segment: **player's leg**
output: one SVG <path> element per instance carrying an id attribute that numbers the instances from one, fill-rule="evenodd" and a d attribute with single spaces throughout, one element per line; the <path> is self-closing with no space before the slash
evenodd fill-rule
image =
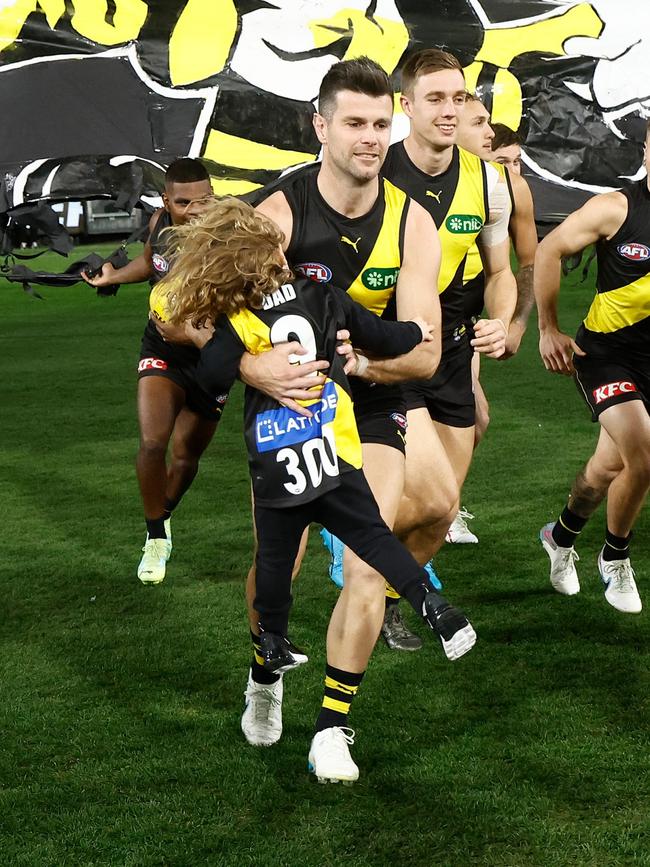
<path id="1" fill-rule="evenodd" d="M 479 378 L 480 374 L 480 353 L 474 351 L 472 359 L 472 386 L 475 398 L 475 414 L 474 449 L 476 449 L 486 431 L 490 421 L 489 412 L 489 404 Z M 473 514 L 462 506 L 454 518 L 446 535 L 446 542 L 457 544 L 478 544 L 478 536 L 468 527 L 468 522 L 474 518 Z"/>
<path id="2" fill-rule="evenodd" d="M 321 781 L 352 781 L 358 778 L 358 770 L 349 753 L 348 745 L 353 742 L 354 732 L 348 728 L 348 712 L 362 681 L 381 620 L 381 599 L 384 579 L 374 580 L 379 573 L 391 581 L 439 636 L 448 658 L 455 659 L 469 650 L 475 641 L 474 631 L 463 614 L 449 605 L 443 597 L 431 590 L 426 573 L 392 534 L 379 512 L 379 506 L 363 473 L 349 472 L 342 475 L 340 487 L 319 500 L 319 520 L 347 543 L 345 583 L 330 623 L 324 697 L 309 755 L 310 768 Z M 384 446 L 373 444 L 371 463 L 375 470 L 374 480 L 381 496 L 387 494 L 376 476 L 381 461 L 387 471 L 386 456 L 381 453 Z M 387 514 L 395 511 L 398 502 L 387 499 Z M 400 465 L 395 456 L 391 467 L 397 471 Z"/>
<path id="3" fill-rule="evenodd" d="M 458 426 L 434 421 L 435 427 L 444 450 L 453 469 L 459 495 L 457 507 L 454 518 L 445 535 L 445 540 L 450 542 L 462 540 L 466 542 L 478 542 L 477 538 L 468 528 L 466 522 L 472 516 L 465 510 L 460 508 L 460 496 L 471 462 L 474 451 L 475 433 L 475 426 Z M 452 525 L 456 522 L 456 535 L 455 540 L 452 534 Z"/>
<path id="4" fill-rule="evenodd" d="M 567 503 L 556 521 L 545 525 L 540 532 L 540 540 L 550 559 L 550 580 L 553 588 L 564 595 L 573 595 L 579 592 L 580 586 L 575 562 L 579 559 L 574 548 L 580 533 L 607 494 L 609 486 L 623 466 L 618 448 L 605 429 L 601 427 L 595 451 L 574 479 Z"/>
<path id="5" fill-rule="evenodd" d="M 136 460 L 136 470 L 144 508 L 147 532 L 143 555 L 138 568 L 138 576 L 144 584 L 158 584 L 164 579 L 166 564 L 171 552 L 171 543 L 165 526 L 167 477 L 166 454 L 176 419 L 185 403 L 185 390 L 167 375 L 141 375 L 138 384 L 137 404 L 140 433 L 140 444 Z"/>
<path id="6" fill-rule="evenodd" d="M 448 528 L 457 510 L 456 506 L 459 498 L 456 476 L 428 410 L 422 407 L 407 411 L 408 428 L 404 493 L 400 502 L 394 528 L 397 536 L 404 542 L 419 564 L 425 564 L 442 546 Z"/>
<path id="7" fill-rule="evenodd" d="M 185 405 L 177 416 L 173 431 L 171 453 L 167 477 L 165 497 L 166 512 L 170 514 L 177 505 L 197 474 L 200 458 L 213 438 L 219 419 L 209 419 Z"/>
<path id="8" fill-rule="evenodd" d="M 485 433 L 490 423 L 489 404 L 480 380 L 480 364 L 481 354 L 474 351 L 472 361 L 472 380 L 476 406 L 475 435 L 475 448 L 479 444 Z"/>
<path id="9" fill-rule="evenodd" d="M 600 423 L 617 447 L 623 466 L 609 486 L 607 501 L 607 532 L 605 544 L 599 555 L 599 569 L 605 588 L 605 595 L 608 602 L 622 612 L 637 613 L 641 611 L 641 604 L 629 558 L 629 545 L 633 526 L 644 503 L 650 486 L 650 417 L 642 400 L 631 400 L 607 408 L 599 416 Z"/>

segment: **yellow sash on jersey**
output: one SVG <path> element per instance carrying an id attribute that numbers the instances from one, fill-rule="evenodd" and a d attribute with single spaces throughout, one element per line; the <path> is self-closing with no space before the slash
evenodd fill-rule
<path id="1" fill-rule="evenodd" d="M 591 331 L 602 333 L 611 333 L 639 322 L 650 316 L 650 273 L 631 283 L 610 291 L 599 293 L 595 297 L 584 321 L 585 327 Z"/>
<path id="2" fill-rule="evenodd" d="M 459 155 L 459 174 L 458 181 L 452 201 L 442 225 L 437 226 L 442 250 L 442 258 L 438 284 L 438 293 L 443 293 L 450 285 L 460 265 L 475 241 L 486 220 L 487 210 L 484 187 L 484 168 L 480 158 L 458 147 Z"/>
<path id="3" fill-rule="evenodd" d="M 383 178 L 385 202 L 385 210 L 382 224 L 373 248 L 361 271 L 347 290 L 350 296 L 371 312 L 381 316 L 394 293 L 401 264 L 402 256 L 400 241 L 400 228 L 402 217 L 408 198 L 406 194 Z"/>

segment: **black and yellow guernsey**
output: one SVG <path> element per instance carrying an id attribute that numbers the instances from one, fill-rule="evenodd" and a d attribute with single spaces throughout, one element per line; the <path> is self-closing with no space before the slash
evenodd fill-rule
<path id="1" fill-rule="evenodd" d="M 576 342 L 587 354 L 623 361 L 627 359 L 636 360 L 647 366 L 650 361 L 650 193 L 645 179 L 622 191 L 628 202 L 627 217 L 618 231 L 608 240 L 601 240 L 596 244 L 597 260 L 597 293 L 576 337 Z"/>
<path id="2" fill-rule="evenodd" d="M 383 321 L 352 300 L 349 295 L 331 285 L 320 285 L 300 275 L 266 298 L 263 309 L 245 309 L 227 318 L 222 316 L 216 326 L 214 335 L 202 351 L 197 374 L 200 384 L 211 395 L 226 393 L 237 376 L 242 354 L 246 351 L 257 354 L 287 341 L 298 340 L 308 352 L 293 359 L 303 363 L 316 359 L 326 359 L 330 363 L 320 399 L 305 403 L 314 413 L 309 420 L 253 388 L 247 387 L 245 397 L 245 434 L 254 494 L 257 503 L 270 507 L 290 507 L 308 502 L 339 485 L 341 473 L 362 467 L 361 447 L 355 421 L 350 387 L 341 358 L 336 352 L 338 329 L 347 328 L 355 345 L 370 352 L 391 356 L 410 352 L 421 340 L 421 331 L 415 323 Z"/>
<path id="3" fill-rule="evenodd" d="M 488 217 L 489 209 L 486 166 L 480 158 L 455 146 L 450 166 L 441 174 L 432 176 L 422 171 L 410 160 L 402 141 L 390 147 L 381 173 L 394 185 L 404 191 L 431 214 L 437 226 L 442 254 L 438 285 L 442 314 L 442 349 L 444 353 L 465 342 L 463 278 L 466 257 Z"/>
<path id="4" fill-rule="evenodd" d="M 199 350 L 194 346 L 169 342 L 164 340 L 157 330 L 154 322 L 150 317 L 145 328 L 144 337 L 147 347 L 147 351 L 155 352 L 156 357 L 168 362 L 172 362 L 180 366 L 192 366 L 197 364 L 199 359 Z M 149 237 L 149 242 L 152 252 L 152 270 L 150 278 L 150 285 L 155 288 L 162 280 L 168 276 L 171 264 L 167 251 L 167 242 L 163 231 L 173 226 L 170 213 L 163 209 L 156 221 Z"/>
<path id="5" fill-rule="evenodd" d="M 331 281 L 373 314 L 387 320 L 396 320 L 395 290 L 403 257 L 405 225 L 409 202 L 408 196 L 388 181 L 380 179 L 378 198 L 368 213 L 356 218 L 347 218 L 330 207 L 320 193 L 317 182 L 319 168 L 317 164 L 298 171 L 284 179 L 280 187 L 292 211 L 293 221 L 292 237 L 286 252 L 287 258 L 294 270 L 323 285 Z M 352 389 L 357 411 L 368 412 L 388 406 L 397 409 L 401 400 L 400 386 L 375 385 L 353 378 Z"/>

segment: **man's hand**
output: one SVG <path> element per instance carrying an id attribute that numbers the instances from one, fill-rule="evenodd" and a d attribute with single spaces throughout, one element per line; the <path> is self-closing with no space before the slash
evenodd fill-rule
<path id="1" fill-rule="evenodd" d="M 555 329 L 546 329 L 540 333 L 539 350 L 544 364 L 547 370 L 569 376 L 573 375 L 575 371 L 572 358 L 573 354 L 580 356 L 586 355 L 569 336 Z"/>
<path id="2" fill-rule="evenodd" d="M 358 365 L 358 356 L 353 347 L 350 341 L 350 332 L 346 329 L 342 329 L 337 332 L 336 337 L 339 342 L 336 348 L 336 352 L 344 358 L 344 373 L 347 375 L 354 375 Z"/>
<path id="3" fill-rule="evenodd" d="M 505 353 L 501 356 L 501 360 L 505 360 L 514 356 L 518 351 L 524 334 L 526 330 L 526 324 L 518 320 L 513 320 L 510 324 L 506 340 Z"/>
<path id="4" fill-rule="evenodd" d="M 87 272 L 83 271 L 80 273 L 83 280 L 94 287 L 101 287 L 113 285 L 119 281 L 115 279 L 116 270 L 110 262 L 105 262 L 102 267 L 100 274 L 93 277 L 90 277 Z"/>
<path id="5" fill-rule="evenodd" d="M 474 350 L 491 358 L 500 358 L 505 352 L 507 332 L 504 323 L 499 319 L 481 319 L 475 324 L 474 329 L 475 338 L 471 340 L 471 344 Z"/>
<path id="6" fill-rule="evenodd" d="M 312 417 L 311 411 L 297 403 L 298 400 L 313 401 L 319 397 L 324 384 L 323 378 L 315 376 L 318 371 L 324 371 L 330 366 L 326 360 L 309 361 L 303 364 L 292 364 L 289 360 L 290 355 L 305 355 L 308 351 L 295 340 L 275 347 L 258 355 L 244 353 L 240 365 L 240 376 L 245 383 L 265 393 L 288 408 L 306 417 Z"/>

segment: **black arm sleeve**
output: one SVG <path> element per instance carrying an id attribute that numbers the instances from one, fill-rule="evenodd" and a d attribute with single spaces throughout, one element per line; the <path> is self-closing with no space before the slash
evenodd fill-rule
<path id="1" fill-rule="evenodd" d="M 336 295 L 336 299 L 343 307 L 346 327 L 350 332 L 351 340 L 355 347 L 366 350 L 375 355 L 383 357 L 391 357 L 408 353 L 422 342 L 422 333 L 417 323 L 384 320 L 367 310 L 343 291 L 333 286 L 332 290 Z"/>
<path id="2" fill-rule="evenodd" d="M 228 392 L 238 375 L 241 358 L 246 349 L 244 345 L 226 318 L 222 318 L 217 322 L 213 336 L 202 349 L 196 373 L 198 382 L 205 391 L 214 396 Z"/>

